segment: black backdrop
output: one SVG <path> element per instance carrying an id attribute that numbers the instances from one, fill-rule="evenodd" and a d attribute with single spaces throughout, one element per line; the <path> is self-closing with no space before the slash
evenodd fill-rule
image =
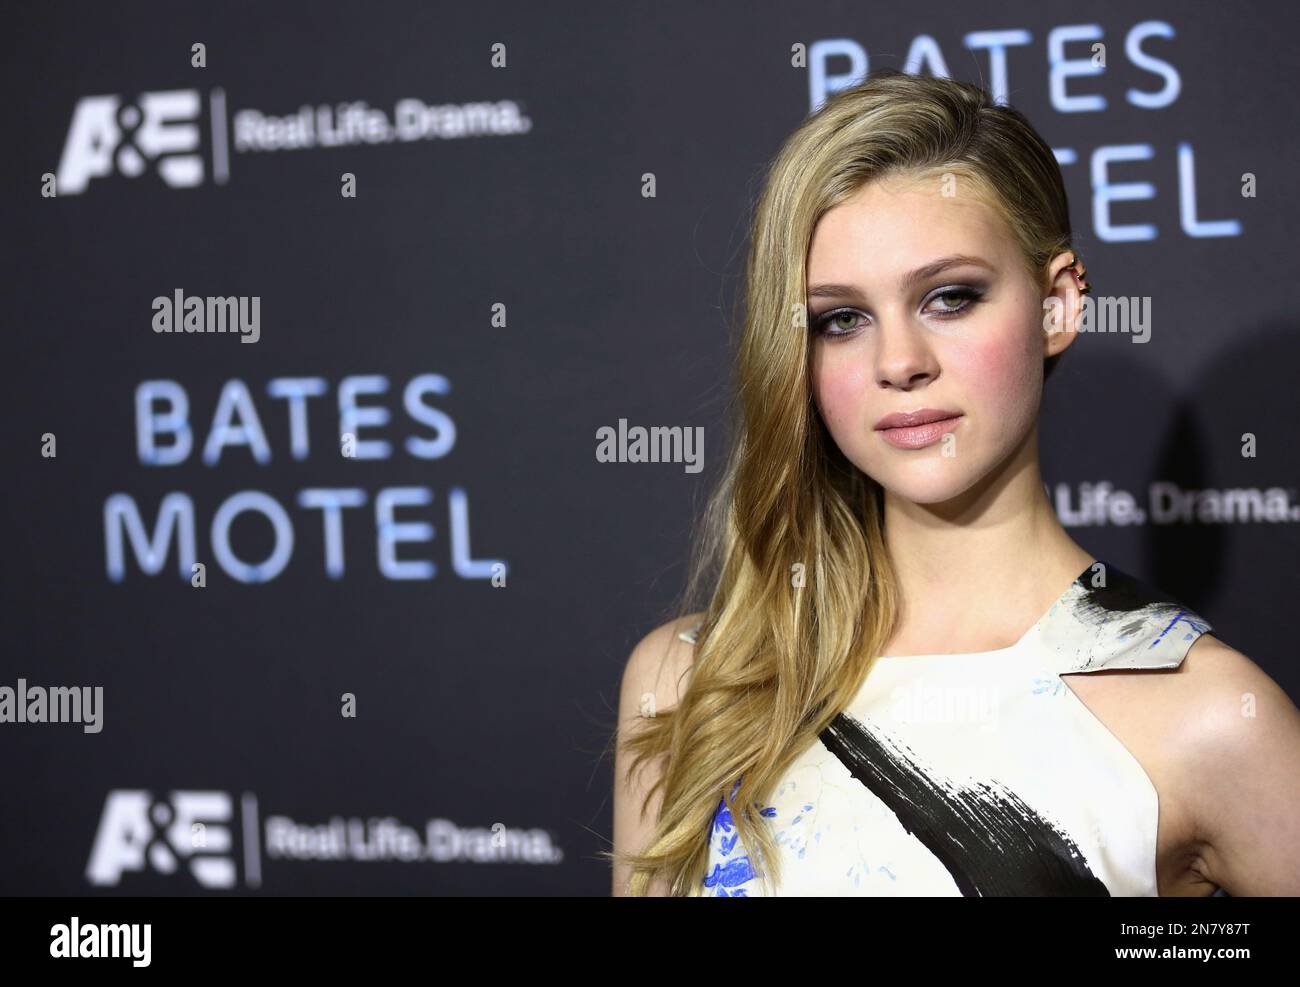
<path id="1" fill-rule="evenodd" d="M 1080 249 L 1098 294 L 1151 298 L 1151 339 L 1095 334 L 1073 346 L 1047 389 L 1042 434 L 1044 476 L 1072 533 L 1087 549 L 1159 584 L 1211 619 L 1218 634 L 1300 695 L 1290 618 L 1296 591 L 1295 195 L 1294 7 L 1147 2 L 968 4 L 926 1 L 908 4 L 573 5 L 561 11 L 534 4 L 208 5 L 26 5 L 4 14 L 6 336 L 3 687 L 101 686 L 104 716 L 97 733 L 75 723 L 0 723 L 2 891 L 24 893 L 607 893 L 611 763 L 602 760 L 628 649 L 659 620 L 679 585 L 689 524 L 722 460 L 729 367 L 727 320 L 736 308 L 746 223 L 765 163 L 800 118 L 855 72 L 930 52 L 919 68 L 999 85 L 1062 157 Z M 619 423 L 704 428 L 705 466 L 597 461 L 596 432 Z M 259 337 L 154 331 L 154 298 L 184 295 L 258 298 Z M 1111 492 L 1109 514 L 1084 511 L 1098 490 Z M 205 565 L 206 586 L 193 587 L 189 561 Z M 1096 41 L 1105 45 L 1105 70 L 1089 68 Z M 1165 510 L 1176 486 L 1184 512 Z"/>

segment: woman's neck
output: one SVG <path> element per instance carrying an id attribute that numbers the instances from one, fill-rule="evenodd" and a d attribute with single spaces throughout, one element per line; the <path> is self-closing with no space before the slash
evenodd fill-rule
<path id="1" fill-rule="evenodd" d="M 937 504 L 916 504 L 885 492 L 885 538 L 898 582 L 900 612 L 893 643 L 912 653 L 983 651 L 1013 643 L 1094 559 L 1073 540 L 1058 521 L 1042 482 L 1036 454 L 1018 456 L 957 498 Z"/>

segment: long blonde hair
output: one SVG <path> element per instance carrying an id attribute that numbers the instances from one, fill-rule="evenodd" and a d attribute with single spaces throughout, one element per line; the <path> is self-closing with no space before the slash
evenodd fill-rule
<path id="1" fill-rule="evenodd" d="M 810 387 L 805 266 L 813 229 L 821 215 L 876 179 L 903 172 L 955 176 L 998 210 L 1017 239 L 1028 270 L 1045 288 L 1048 263 L 1072 243 L 1066 195 L 1055 156 L 1023 116 L 972 84 L 885 71 L 833 95 L 792 133 L 771 163 L 750 231 L 745 319 L 737 353 L 734 440 L 725 471 L 704 515 L 680 614 L 690 613 L 702 586 L 712 586 L 698 633 L 689 683 L 676 706 L 646 719 L 623 742 L 633 774 L 641 763 L 667 755 L 666 769 L 644 803 L 662 788 L 662 802 L 651 840 L 641 853 L 604 854 L 631 868 L 630 894 L 645 894 L 653 880 L 664 881 L 674 895 L 690 894 L 704 880 L 711 821 L 725 799 L 758 879 L 779 882 L 779 861 L 772 834 L 743 807 L 764 802 L 787 769 L 851 701 L 893 632 L 898 608 L 896 580 L 883 536 L 883 491 L 844 457 L 817 414 Z"/>

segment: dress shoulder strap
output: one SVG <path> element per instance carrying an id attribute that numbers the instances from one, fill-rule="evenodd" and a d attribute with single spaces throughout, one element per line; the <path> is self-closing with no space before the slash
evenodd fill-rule
<path id="1" fill-rule="evenodd" d="M 698 632 L 702 625 L 703 621 L 697 621 L 692 627 L 685 631 L 679 632 L 678 637 L 682 640 L 693 645 L 697 643 Z"/>
<path id="2" fill-rule="evenodd" d="M 1209 621 L 1156 587 L 1106 563 L 1083 573 L 1044 617 L 1038 642 L 1057 673 L 1088 672 L 1100 670 L 1177 668 L 1196 639 L 1213 628 Z"/>

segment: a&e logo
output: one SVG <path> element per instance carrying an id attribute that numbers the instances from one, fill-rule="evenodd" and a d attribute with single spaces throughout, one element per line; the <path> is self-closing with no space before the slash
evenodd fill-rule
<path id="1" fill-rule="evenodd" d="M 174 791 L 167 800 L 157 800 L 146 790 L 111 790 L 107 796 L 85 876 L 92 885 L 117 885 L 123 872 L 149 870 L 171 875 L 185 862 L 198 884 L 205 888 L 230 888 L 236 884 L 236 867 L 231 855 L 231 828 L 233 801 L 229 793 L 210 791 Z"/>
<path id="2" fill-rule="evenodd" d="M 157 173 L 168 186 L 181 189 L 200 185 L 204 179 L 204 161 L 199 151 L 201 98 L 197 89 L 141 93 L 136 103 L 124 103 L 118 95 L 85 97 L 77 103 L 56 176 L 58 195 L 83 193 L 91 180 L 118 173 L 132 178 L 143 174 L 150 162 L 154 162 Z"/>

